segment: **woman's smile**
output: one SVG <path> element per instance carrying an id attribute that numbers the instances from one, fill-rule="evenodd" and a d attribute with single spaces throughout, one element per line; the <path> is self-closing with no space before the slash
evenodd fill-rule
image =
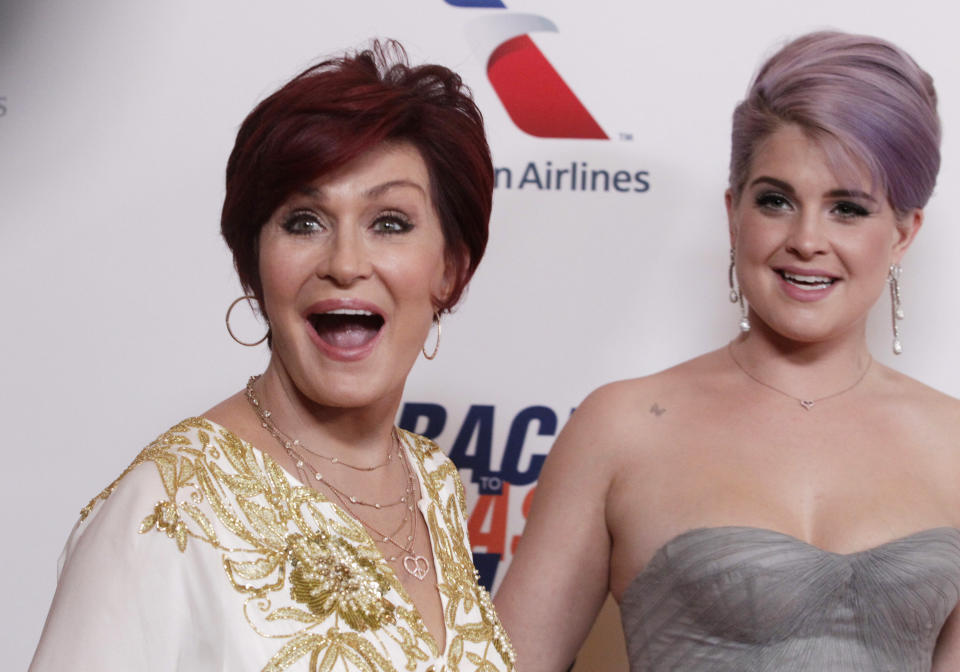
<path id="1" fill-rule="evenodd" d="M 329 299 L 315 303 L 309 310 L 306 319 L 313 342 L 328 357 L 342 361 L 349 361 L 363 359 L 373 351 L 385 326 L 385 319 L 381 310 L 375 304 L 355 299 Z"/>
<path id="2" fill-rule="evenodd" d="M 398 400 L 405 380 L 427 336 L 435 310 L 449 294 L 454 275 L 446 253 L 442 228 L 433 202 L 430 176 L 420 152 L 410 143 L 384 143 L 329 176 L 299 188 L 275 212 L 260 234 L 259 257 L 265 304 L 273 335 L 274 361 L 308 398 L 319 404 L 343 408 L 362 406 L 387 398 Z"/>
<path id="3" fill-rule="evenodd" d="M 786 295 L 795 300 L 807 302 L 818 301 L 827 297 L 840 280 L 840 278 L 825 271 L 814 269 L 801 269 L 793 267 L 773 269 L 780 280 L 780 287 Z"/>
<path id="4" fill-rule="evenodd" d="M 736 202 L 728 195 L 728 213 L 740 287 L 750 307 L 752 321 L 757 318 L 785 338 L 801 342 L 813 342 L 858 332 L 864 327 L 867 313 L 884 289 L 889 266 L 900 259 L 918 227 L 919 216 L 900 218 L 883 196 L 870 192 L 871 179 L 867 173 L 836 176 L 824 147 L 795 124 L 784 124 L 769 135 L 757 148 L 744 189 Z"/>

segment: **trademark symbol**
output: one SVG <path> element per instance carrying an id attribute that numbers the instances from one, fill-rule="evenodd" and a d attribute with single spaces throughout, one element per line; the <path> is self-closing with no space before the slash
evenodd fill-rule
<path id="1" fill-rule="evenodd" d="M 619 139 L 622 141 L 633 141 L 634 137 L 632 133 L 619 132 Z"/>

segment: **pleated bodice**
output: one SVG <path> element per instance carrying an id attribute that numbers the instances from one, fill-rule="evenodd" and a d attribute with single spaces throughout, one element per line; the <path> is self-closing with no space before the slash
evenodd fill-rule
<path id="1" fill-rule="evenodd" d="M 948 527 L 930 529 L 853 554 L 836 554 L 773 530 L 745 527 L 698 528 L 679 535 L 662 546 L 626 589 L 620 605 L 632 672 L 779 670 L 929 672 L 932 655 L 942 625 L 960 599 L 960 530 Z"/>

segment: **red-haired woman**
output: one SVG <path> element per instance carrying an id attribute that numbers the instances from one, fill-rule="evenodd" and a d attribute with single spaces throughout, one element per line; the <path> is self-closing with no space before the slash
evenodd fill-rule
<path id="1" fill-rule="evenodd" d="M 393 426 L 406 378 L 419 352 L 431 360 L 438 352 L 441 315 L 456 303 L 485 251 L 494 177 L 480 113 L 456 74 L 438 65 L 408 66 L 399 45 L 379 46 L 325 62 L 300 74 L 257 106 L 242 124 L 228 164 L 222 228 L 244 288 L 269 325 L 270 364 L 239 392 L 201 415 L 178 423 L 143 450 L 126 471 L 84 509 L 66 548 L 56 595 L 31 669 L 170 670 L 510 670 L 513 654 L 485 591 L 477 582 L 464 522 L 465 501 L 456 470 L 433 443 Z"/>

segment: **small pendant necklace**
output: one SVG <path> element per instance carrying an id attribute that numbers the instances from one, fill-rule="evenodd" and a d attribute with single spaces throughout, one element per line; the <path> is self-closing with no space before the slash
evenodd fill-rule
<path id="1" fill-rule="evenodd" d="M 324 455 L 305 446 L 297 440 L 292 440 L 277 427 L 271 420 L 272 412 L 262 407 L 253 389 L 253 384 L 260 376 L 256 375 L 249 378 L 246 387 L 246 396 L 261 421 L 261 425 L 277 440 L 286 448 L 288 443 L 292 446 L 301 448 L 313 456 L 326 460 L 333 464 L 339 464 L 350 469 L 358 471 L 373 471 L 389 465 L 393 457 L 393 451 L 388 449 L 385 460 L 372 466 L 358 466 L 342 461 L 337 457 Z M 396 432 L 394 431 L 394 443 L 396 443 Z"/>
<path id="2" fill-rule="evenodd" d="M 262 426 L 278 443 L 292 460 L 305 483 L 313 481 L 324 483 L 348 513 L 374 534 L 381 541 L 389 544 L 402 551 L 403 557 L 393 555 L 386 559 L 392 563 L 401 558 L 401 564 L 405 571 L 421 582 L 429 572 L 430 564 L 426 557 L 415 552 L 417 521 L 414 512 L 415 476 L 408 462 L 402 454 L 397 429 L 392 430 L 392 441 L 386 461 L 372 467 L 361 467 L 349 464 L 334 457 L 325 456 L 307 449 L 299 440 L 293 439 L 281 431 L 272 420 L 272 414 L 260 402 L 252 385 L 260 376 L 251 376 L 246 385 L 246 398 L 260 420 Z M 389 464 L 395 451 L 405 475 L 405 492 L 399 499 L 383 503 L 365 501 L 340 489 L 304 458 L 300 451 L 301 447 L 310 454 L 358 471 L 371 471 Z M 373 526 L 355 511 L 351 505 L 384 509 L 405 503 L 404 514 L 395 530 L 388 534 Z M 409 524 L 409 528 L 405 544 L 400 543 L 395 537 Z M 313 478 L 307 476 L 308 469 Z"/>
<path id="3" fill-rule="evenodd" d="M 873 358 L 871 357 L 863 371 L 853 383 L 837 392 L 821 397 L 814 399 L 806 399 L 795 396 L 787 392 L 761 380 L 751 373 L 739 362 L 734 354 L 731 341 L 728 345 L 727 349 L 730 356 L 735 365 L 748 377 L 755 382 L 769 389 L 798 402 L 805 411 L 809 411 L 819 402 L 839 396 L 851 390 L 862 382 L 872 366 Z"/>

